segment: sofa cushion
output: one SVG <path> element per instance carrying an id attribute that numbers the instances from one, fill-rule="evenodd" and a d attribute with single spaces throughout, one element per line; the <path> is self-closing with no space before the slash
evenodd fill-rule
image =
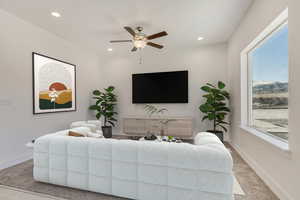
<path id="1" fill-rule="evenodd" d="M 90 120 L 86 121 L 82 121 L 72 122 L 70 126 L 71 130 L 73 128 L 81 127 L 85 127 L 90 128 L 91 132 L 95 133 L 100 132 L 102 133 L 101 126 L 101 121 L 97 120 Z"/>

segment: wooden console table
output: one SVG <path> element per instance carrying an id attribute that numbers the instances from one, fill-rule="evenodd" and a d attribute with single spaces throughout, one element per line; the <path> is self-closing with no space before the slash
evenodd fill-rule
<path id="1" fill-rule="evenodd" d="M 188 117 L 179 117 L 156 118 L 130 117 L 126 117 L 128 118 L 123 118 L 123 134 L 124 134 L 132 136 L 144 136 L 148 134 L 149 133 L 157 135 L 173 136 L 181 138 L 192 138 L 193 136 L 193 119 Z"/>

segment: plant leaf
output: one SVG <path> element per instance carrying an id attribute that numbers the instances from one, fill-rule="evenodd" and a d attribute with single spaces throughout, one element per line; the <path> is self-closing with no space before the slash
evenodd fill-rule
<path id="1" fill-rule="evenodd" d="M 99 105 L 102 101 L 102 99 L 100 99 L 96 101 L 96 105 Z"/>
<path id="2" fill-rule="evenodd" d="M 96 116 L 97 119 L 99 120 L 101 116 L 101 113 L 97 113 Z"/>
<path id="3" fill-rule="evenodd" d="M 88 108 L 91 110 L 98 110 L 100 107 L 97 105 L 92 105 Z"/>
<path id="4" fill-rule="evenodd" d="M 201 97 L 207 98 L 210 98 L 211 96 L 211 94 L 206 94 Z"/>
<path id="5" fill-rule="evenodd" d="M 117 119 L 116 119 L 112 117 L 112 118 L 109 119 L 112 121 L 117 121 Z"/>
<path id="6" fill-rule="evenodd" d="M 113 126 L 114 128 L 115 126 L 115 124 L 111 121 L 106 121 Z"/>
<path id="7" fill-rule="evenodd" d="M 220 89 L 224 89 L 226 85 L 221 81 L 219 81 L 218 84 L 218 88 Z"/>
<path id="8" fill-rule="evenodd" d="M 213 113 L 208 113 L 208 119 L 210 120 L 214 120 L 215 118 L 215 114 Z"/>
<path id="9" fill-rule="evenodd" d="M 226 127 L 222 125 L 217 125 L 220 127 L 226 132 L 228 131 Z"/>
<path id="10" fill-rule="evenodd" d="M 213 107 L 209 104 L 202 104 L 202 106 L 201 104 L 199 108 L 201 112 L 205 113 L 209 112 L 213 110 Z"/>
<path id="11" fill-rule="evenodd" d="M 230 125 L 230 123 L 223 121 L 217 122 L 220 124 L 225 124 Z"/>
<path id="12" fill-rule="evenodd" d="M 94 90 L 93 93 L 93 95 L 98 96 L 102 95 L 100 94 L 102 93 L 98 90 Z"/>
<path id="13" fill-rule="evenodd" d="M 201 86 L 201 90 L 205 91 L 206 92 L 210 92 L 211 90 L 211 88 L 207 86 L 203 86 L 202 88 Z"/>
<path id="14" fill-rule="evenodd" d="M 215 95 L 220 93 L 220 90 L 215 88 L 213 88 L 212 87 L 211 92 L 213 92 Z"/>
<path id="15" fill-rule="evenodd" d="M 163 109 L 160 109 L 156 112 L 159 113 L 163 113 L 168 110 L 165 108 L 161 108 Z"/>
<path id="16" fill-rule="evenodd" d="M 230 112 L 230 109 L 227 107 L 216 107 L 215 110 L 217 111 L 221 111 Z"/>
<path id="17" fill-rule="evenodd" d="M 208 119 L 208 116 L 204 116 L 202 119 L 203 122 L 205 120 Z"/>
<path id="18" fill-rule="evenodd" d="M 221 101 L 225 100 L 225 97 L 224 97 L 220 95 L 216 95 L 216 100 Z"/>
<path id="19" fill-rule="evenodd" d="M 215 86 L 209 83 L 206 83 L 207 85 L 212 87 L 215 88 L 217 88 Z"/>
<path id="20" fill-rule="evenodd" d="M 116 88 L 114 86 L 110 86 L 104 90 L 107 92 L 110 93 Z"/>
<path id="21" fill-rule="evenodd" d="M 225 96 L 229 101 L 230 97 L 230 94 L 226 91 L 221 91 L 222 95 Z"/>

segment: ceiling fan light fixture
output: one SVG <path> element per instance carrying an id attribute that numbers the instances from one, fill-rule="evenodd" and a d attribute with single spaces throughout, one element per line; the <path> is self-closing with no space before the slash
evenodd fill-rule
<path id="1" fill-rule="evenodd" d="M 143 48 L 147 45 L 147 41 L 143 40 L 135 40 L 134 39 L 133 44 L 136 48 Z"/>
<path id="2" fill-rule="evenodd" d="M 146 46 L 150 46 L 159 49 L 161 49 L 165 46 L 156 43 L 150 42 L 154 39 L 166 36 L 169 34 L 165 31 L 162 31 L 151 35 L 147 35 L 142 32 L 143 30 L 143 28 L 142 27 L 138 27 L 135 29 L 132 28 L 128 26 L 125 26 L 124 29 L 132 36 L 132 40 L 111 40 L 110 43 L 118 43 L 131 42 L 133 46 L 131 52 L 134 52 L 138 50 L 138 49 L 142 49 L 146 47 Z"/>
<path id="3" fill-rule="evenodd" d="M 61 14 L 57 12 L 54 11 L 52 12 L 51 13 L 52 16 L 57 18 L 61 17 Z"/>

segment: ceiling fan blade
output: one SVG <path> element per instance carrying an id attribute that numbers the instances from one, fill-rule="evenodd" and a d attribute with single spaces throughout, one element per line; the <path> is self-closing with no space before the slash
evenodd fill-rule
<path id="1" fill-rule="evenodd" d="M 148 40 L 150 40 L 161 37 L 168 35 L 166 31 L 162 31 L 164 32 L 161 32 L 148 36 L 147 37 Z"/>
<path id="2" fill-rule="evenodd" d="M 133 47 L 132 51 L 131 49 L 132 52 L 137 51 L 137 48 L 135 47 Z"/>
<path id="3" fill-rule="evenodd" d="M 163 47 L 163 46 L 155 43 L 149 42 L 146 44 L 155 48 L 162 49 Z"/>
<path id="4" fill-rule="evenodd" d="M 109 42 L 112 43 L 117 43 L 128 42 L 132 42 L 132 40 L 113 40 Z"/>
<path id="5" fill-rule="evenodd" d="M 135 32 L 131 27 L 125 26 L 124 29 L 129 32 L 132 36 L 135 36 L 136 33 Z"/>

